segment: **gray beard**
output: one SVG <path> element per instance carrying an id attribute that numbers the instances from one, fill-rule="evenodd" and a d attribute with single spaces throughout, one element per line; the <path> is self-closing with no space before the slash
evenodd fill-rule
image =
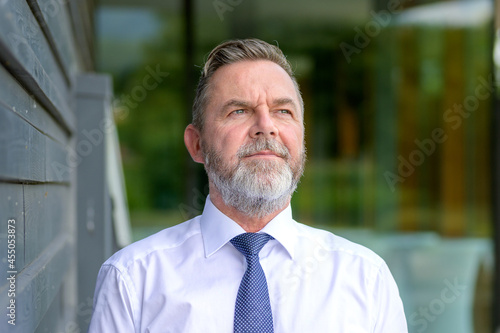
<path id="1" fill-rule="evenodd" d="M 239 161 L 234 167 L 224 165 L 220 154 L 213 149 L 209 148 L 204 152 L 206 172 L 213 185 L 218 189 L 225 204 L 232 207 L 247 216 L 262 218 L 282 209 L 289 201 L 303 173 L 305 161 L 305 151 L 304 147 L 299 161 L 294 161 L 292 166 L 290 162 L 290 155 L 285 146 L 273 140 L 268 140 L 261 138 L 240 148 L 237 154 Z M 268 160 L 242 160 L 244 157 L 263 150 L 270 150 L 282 157 L 281 161 L 276 159 Z"/>

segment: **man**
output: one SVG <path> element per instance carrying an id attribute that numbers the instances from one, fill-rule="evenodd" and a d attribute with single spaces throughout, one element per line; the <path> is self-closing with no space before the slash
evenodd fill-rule
<path id="1" fill-rule="evenodd" d="M 204 67 L 198 87 L 193 109 L 193 122 L 185 130 L 185 144 L 194 161 L 204 164 L 209 180 L 209 195 L 202 215 L 131 245 L 112 256 L 101 268 L 97 282 L 90 332 L 338 332 L 353 333 L 361 332 L 402 333 L 407 331 L 403 309 L 396 285 L 384 261 L 371 251 L 325 231 L 315 229 L 295 222 L 291 216 L 290 199 L 302 174 L 305 161 L 303 105 L 299 89 L 287 60 L 278 48 L 258 39 L 231 41 L 221 44 L 211 52 Z"/>

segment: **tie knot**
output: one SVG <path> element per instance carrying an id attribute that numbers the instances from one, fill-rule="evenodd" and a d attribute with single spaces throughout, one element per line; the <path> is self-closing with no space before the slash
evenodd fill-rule
<path id="1" fill-rule="evenodd" d="M 234 247 L 239 250 L 242 254 L 246 256 L 257 255 L 264 246 L 269 240 L 273 238 L 273 237 L 267 234 L 261 233 L 245 233 L 237 236 L 230 240 Z"/>

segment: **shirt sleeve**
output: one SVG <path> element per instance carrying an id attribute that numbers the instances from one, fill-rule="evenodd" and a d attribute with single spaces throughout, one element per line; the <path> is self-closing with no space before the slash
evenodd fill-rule
<path id="1" fill-rule="evenodd" d="M 374 333 L 407 333 L 408 329 L 403 306 L 396 283 L 385 262 L 380 269 L 374 287 L 374 304 L 377 315 L 375 319 L 375 326 Z"/>
<path id="2" fill-rule="evenodd" d="M 97 279 L 94 297 L 94 309 L 88 332 L 91 333 L 103 333 L 101 332 L 112 333 L 116 332 L 122 333 L 135 332 L 134 324 L 133 307 L 131 294 L 126 282 L 119 270 L 114 266 L 104 264 L 100 270 Z"/>

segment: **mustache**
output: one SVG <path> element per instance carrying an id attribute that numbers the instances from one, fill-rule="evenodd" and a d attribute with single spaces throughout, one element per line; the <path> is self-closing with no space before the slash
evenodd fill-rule
<path id="1" fill-rule="evenodd" d="M 267 139 L 261 137 L 254 141 L 243 145 L 238 149 L 237 155 L 239 159 L 252 155 L 264 150 L 268 150 L 274 153 L 280 157 L 287 160 L 290 158 L 290 154 L 288 150 L 285 145 L 273 139 Z"/>

